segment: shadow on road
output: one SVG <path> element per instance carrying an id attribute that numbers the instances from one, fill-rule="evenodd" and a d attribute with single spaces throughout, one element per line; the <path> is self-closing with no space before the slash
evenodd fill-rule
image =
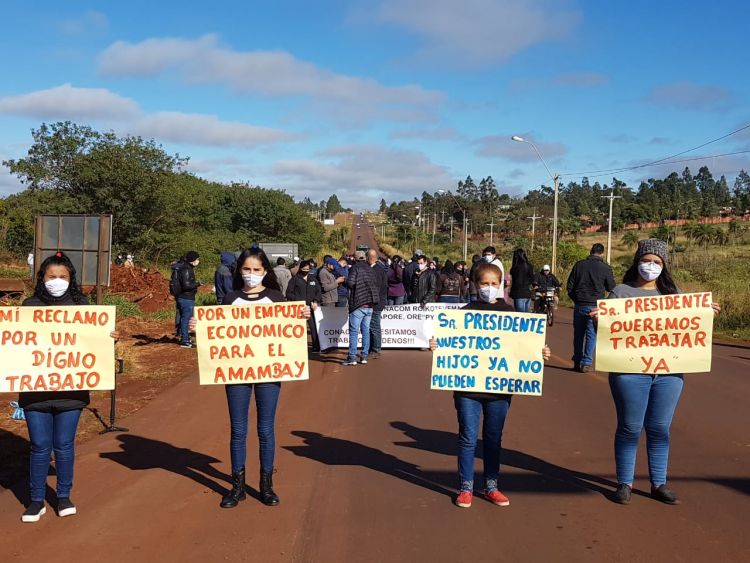
<path id="1" fill-rule="evenodd" d="M 129 434 L 121 434 L 116 437 L 120 444 L 121 451 L 100 453 L 100 457 L 114 461 L 132 470 L 145 470 L 162 469 L 189 478 L 221 495 L 225 494 L 229 490 L 216 481 L 222 481 L 230 485 L 231 481 L 230 476 L 216 469 L 212 464 L 219 462 L 216 458 L 184 448 L 177 447 L 169 443 Z M 250 490 L 251 494 L 257 495 L 257 491 Z"/>
<path id="2" fill-rule="evenodd" d="M 403 461 L 392 455 L 371 447 L 347 440 L 325 436 L 319 433 L 304 431 L 294 431 L 290 433 L 304 440 L 304 445 L 283 447 L 297 456 L 308 458 L 327 465 L 338 466 L 360 466 L 393 476 L 413 484 L 450 497 L 454 495 L 455 476 L 452 472 L 438 471 L 421 471 L 417 465 Z"/>
<path id="3" fill-rule="evenodd" d="M 563 493 L 582 493 L 588 491 L 595 492 L 609 498 L 617 484 L 601 477 L 565 468 L 545 461 L 539 458 L 511 449 L 503 448 L 501 456 L 501 478 L 503 489 L 510 491 Z M 457 456 L 457 434 L 445 431 L 419 428 L 402 421 L 394 421 L 389 424 L 394 428 L 403 432 L 412 441 L 394 442 L 395 445 L 451 456 Z M 505 472 L 504 467 L 511 467 L 523 470 L 530 473 Z M 482 446 L 482 439 L 477 442 L 477 456 L 481 458 Z M 637 490 L 633 494 L 640 494 Z"/>
<path id="4" fill-rule="evenodd" d="M 152 336 L 143 334 L 135 335 L 131 337 L 137 340 L 134 344 L 134 346 L 144 346 L 152 344 L 172 344 L 179 343 L 180 341 L 179 337 L 173 336 L 165 335 L 159 338 L 156 338 Z"/>

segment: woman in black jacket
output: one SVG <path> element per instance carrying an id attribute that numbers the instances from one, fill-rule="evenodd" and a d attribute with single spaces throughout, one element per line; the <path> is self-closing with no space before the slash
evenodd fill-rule
<path id="1" fill-rule="evenodd" d="M 519 248 L 514 251 L 512 265 L 510 273 L 512 280 L 509 296 L 513 299 L 515 312 L 529 312 L 532 294 L 531 287 L 534 277 L 534 269 L 527 256 L 525 250 Z"/>
<path id="2" fill-rule="evenodd" d="M 76 514 L 77 510 L 70 497 L 73 484 L 74 462 L 75 454 L 74 449 L 77 427 L 82 411 L 90 402 L 89 390 L 77 391 L 34 392 L 20 393 L 19 406 L 24 409 L 31 447 L 30 460 L 30 503 L 22 516 L 22 522 L 37 522 L 46 511 L 45 498 L 47 479 L 52 451 L 55 458 L 57 505 L 58 516 L 63 517 Z M 38 272 L 34 295 L 23 301 L 22 306 L 76 306 L 89 305 L 88 299 L 82 294 L 76 281 L 76 271 L 70 259 L 61 251 L 43 261 Z M 112 332 L 110 336 L 117 339 L 117 332 Z"/>
<path id="3" fill-rule="evenodd" d="M 322 293 L 321 286 L 318 280 L 310 273 L 312 268 L 312 261 L 305 260 L 300 263 L 297 274 L 292 277 L 287 287 L 286 296 L 287 300 L 292 301 L 304 301 L 314 312 L 322 301 Z M 320 347 L 319 340 L 314 320 L 311 318 L 308 323 L 313 342 L 313 352 L 320 352 Z"/>

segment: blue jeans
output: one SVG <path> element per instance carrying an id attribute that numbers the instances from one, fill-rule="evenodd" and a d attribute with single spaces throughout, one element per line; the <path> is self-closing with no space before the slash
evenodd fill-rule
<path id="1" fill-rule="evenodd" d="M 55 465 L 57 480 L 56 494 L 58 498 L 69 498 L 73 484 L 75 454 L 74 449 L 77 426 L 81 413 L 81 408 L 76 410 L 47 412 L 31 411 L 25 411 L 26 420 L 31 444 L 30 461 L 30 487 L 31 501 L 42 502 L 45 498 L 47 478 L 50 464 L 51 454 L 54 450 Z"/>
<path id="2" fill-rule="evenodd" d="M 382 348 L 382 339 L 381 322 L 382 310 L 373 310 L 370 326 L 370 340 L 369 353 L 380 353 Z"/>
<path id="3" fill-rule="evenodd" d="M 178 303 L 176 301 L 175 306 L 176 313 L 175 316 L 175 335 L 180 336 L 181 332 L 181 318 L 180 307 Z"/>
<path id="4" fill-rule="evenodd" d="M 252 393 L 254 388 L 257 413 L 257 433 L 259 440 L 260 468 L 265 472 L 273 471 L 275 449 L 275 434 L 274 427 L 275 415 L 281 388 L 281 383 L 260 383 L 258 384 L 235 384 L 225 385 L 230 418 L 230 448 L 232 471 L 236 472 L 245 467 L 246 462 L 249 406 Z"/>
<path id="5" fill-rule="evenodd" d="M 576 305 L 574 309 L 574 316 L 573 320 L 574 328 L 574 350 L 572 358 L 576 366 L 586 366 L 593 364 L 593 358 L 596 342 L 596 332 L 594 322 L 588 314 L 595 309 L 595 305 Z"/>
<path id="6" fill-rule="evenodd" d="M 404 304 L 406 296 L 389 296 L 387 300 L 387 305 L 389 306 L 400 305 Z"/>
<path id="7" fill-rule="evenodd" d="M 650 480 L 653 486 L 657 487 L 666 483 L 669 451 L 670 425 L 683 387 L 683 378 L 681 374 L 669 375 L 627 374 L 611 374 L 608 378 L 617 413 L 617 427 L 614 444 L 617 482 L 632 485 L 633 481 L 639 439 L 644 426 L 647 439 L 647 450 Z"/>
<path id="8" fill-rule="evenodd" d="M 510 407 L 511 395 L 499 395 L 495 398 L 475 398 L 455 393 L 454 400 L 459 425 L 458 444 L 458 458 L 459 486 L 461 491 L 473 491 L 475 453 L 479 430 L 480 418 L 484 415 L 482 429 L 485 488 L 489 491 L 496 489 L 499 476 L 501 444 L 503 427 Z"/>
<path id="9" fill-rule="evenodd" d="M 177 305 L 179 309 L 180 321 L 180 335 L 181 343 L 189 343 L 190 340 L 188 324 L 193 315 L 195 305 L 195 301 L 193 300 L 181 298 L 177 298 Z"/>
<path id="10" fill-rule="evenodd" d="M 529 312 L 530 308 L 531 298 L 520 298 L 518 299 L 513 299 L 514 306 L 515 312 Z"/>
<path id="11" fill-rule="evenodd" d="M 444 295 L 446 296 L 441 296 L 438 301 L 438 302 L 443 303 L 460 303 L 460 297 L 455 295 Z"/>
<path id="12" fill-rule="evenodd" d="M 373 310 L 371 307 L 361 307 L 349 313 L 349 321 L 348 325 L 349 331 L 349 347 L 347 361 L 354 361 L 356 357 L 357 346 L 358 342 L 358 335 L 361 328 L 362 336 L 362 346 L 361 359 L 366 359 L 368 355 L 370 344 L 370 327 Z"/>

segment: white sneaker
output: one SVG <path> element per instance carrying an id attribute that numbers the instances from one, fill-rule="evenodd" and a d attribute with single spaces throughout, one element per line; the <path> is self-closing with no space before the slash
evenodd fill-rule
<path id="1" fill-rule="evenodd" d="M 43 501 L 32 501 L 22 515 L 22 522 L 31 523 L 40 521 L 41 516 L 46 513 L 46 507 Z"/>

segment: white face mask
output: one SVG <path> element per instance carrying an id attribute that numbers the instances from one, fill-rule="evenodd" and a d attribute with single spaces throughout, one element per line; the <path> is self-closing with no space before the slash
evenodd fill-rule
<path id="1" fill-rule="evenodd" d="M 54 297 L 59 297 L 65 294 L 69 287 L 69 283 L 67 280 L 60 278 L 55 278 L 45 282 L 45 287 L 48 292 Z"/>
<path id="2" fill-rule="evenodd" d="M 492 263 L 495 258 L 495 256 L 493 255 L 486 255 L 482 258 L 488 263 Z"/>
<path id="3" fill-rule="evenodd" d="M 247 274 L 243 274 L 242 277 L 244 282 L 246 286 L 250 288 L 254 288 L 260 285 L 264 279 L 265 275 Z"/>
<path id="4" fill-rule="evenodd" d="M 500 291 L 498 287 L 492 286 L 485 286 L 479 288 L 479 297 L 481 301 L 486 302 L 490 302 L 496 299 Z"/>
<path id="5" fill-rule="evenodd" d="M 424 264 L 420 263 L 418 265 L 419 270 L 422 271 L 426 269 L 427 268 L 427 264 L 425 262 Z"/>
<path id="6" fill-rule="evenodd" d="M 657 279 L 660 275 L 664 267 L 652 262 L 644 262 L 639 264 L 638 268 L 639 274 L 644 280 L 650 282 Z"/>

